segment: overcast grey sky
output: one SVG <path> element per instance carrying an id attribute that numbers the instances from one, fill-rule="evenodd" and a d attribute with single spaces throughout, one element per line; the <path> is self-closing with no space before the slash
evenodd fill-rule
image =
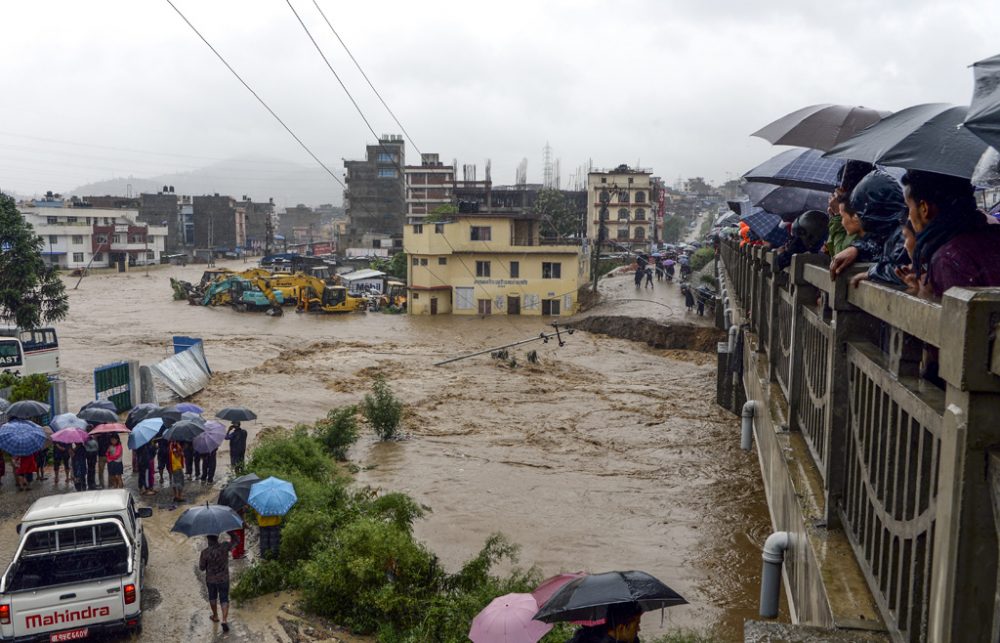
<path id="1" fill-rule="evenodd" d="M 814 2 L 805 0 L 594 1 L 517 1 L 341 2 L 317 0 L 422 151 L 481 165 L 492 158 L 494 183 L 511 183 L 522 156 L 528 158 L 528 181 L 541 181 L 541 149 L 547 140 L 562 163 L 563 180 L 589 157 L 597 167 L 640 163 L 670 180 L 699 174 L 717 182 L 741 173 L 779 150 L 747 134 L 789 111 L 819 102 L 847 103 L 894 110 L 922 102 L 968 103 L 972 84 L 971 63 L 999 52 L 1000 1 L 964 0 L 960 5 L 920 0 Z M 0 40 L 0 186 L 29 194 L 116 176 L 144 176 L 199 167 L 229 157 L 274 158 L 312 165 L 308 157 L 236 81 L 163 0 L 8 0 L 2 4 L 3 36 Z M 343 158 L 359 158 L 372 138 L 283 0 L 175 0 L 176 4 L 243 76 L 339 176 Z M 398 132 L 317 13 L 311 0 L 292 0 L 379 133 Z M 267 163 L 246 163 L 247 183 L 269 172 Z"/>

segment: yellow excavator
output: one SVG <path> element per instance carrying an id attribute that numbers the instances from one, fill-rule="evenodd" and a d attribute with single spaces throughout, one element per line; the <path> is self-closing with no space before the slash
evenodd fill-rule
<path id="1" fill-rule="evenodd" d="M 336 313 L 362 311 L 367 310 L 367 299 L 351 296 L 344 286 L 330 285 L 320 279 L 306 275 L 302 275 L 297 288 L 297 312 L 311 312 Z"/>

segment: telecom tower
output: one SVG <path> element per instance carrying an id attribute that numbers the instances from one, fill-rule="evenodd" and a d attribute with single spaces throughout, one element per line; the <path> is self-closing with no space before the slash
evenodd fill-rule
<path id="1" fill-rule="evenodd" d="M 553 187 L 553 176 L 552 153 L 551 147 L 547 141 L 543 149 L 543 187 L 548 189 Z"/>

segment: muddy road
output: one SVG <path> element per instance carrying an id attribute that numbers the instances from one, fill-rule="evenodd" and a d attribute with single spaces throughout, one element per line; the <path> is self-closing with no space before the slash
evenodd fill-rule
<path id="1" fill-rule="evenodd" d="M 738 422 L 714 406 L 714 355 L 676 348 L 656 349 L 644 343 L 578 331 L 560 348 L 553 342 L 518 348 L 516 368 L 483 356 L 435 368 L 440 359 L 538 335 L 546 326 L 539 318 L 464 318 L 369 314 L 342 316 L 286 315 L 277 318 L 172 302 L 168 277 L 197 280 L 202 268 L 154 267 L 148 273 L 90 275 L 70 296 L 71 317 L 59 325 L 63 372 L 74 409 L 92 396 L 91 370 L 102 363 L 131 358 L 149 364 L 169 355 L 171 334 L 202 336 L 214 375 L 209 387 L 190 400 L 211 410 L 232 404 L 248 404 L 261 416 L 248 429 L 313 421 L 335 406 L 360 402 L 376 373 L 382 373 L 406 405 L 405 441 L 378 444 L 367 432 L 352 451 L 359 483 L 406 492 L 433 510 L 414 530 L 451 570 L 476 553 L 489 535 L 500 530 L 522 546 L 521 565 L 538 565 L 545 575 L 578 570 L 643 569 L 663 579 L 692 603 L 667 612 L 663 628 L 656 613 L 645 617 L 642 630 L 651 636 L 672 626 L 715 627 L 721 640 L 741 640 L 743 619 L 755 616 L 761 544 L 770 529 L 755 456 L 738 450 Z M 169 488 L 153 500 L 154 518 L 148 521 L 151 550 L 143 640 L 208 640 L 220 634 L 209 621 L 203 586 L 195 572 L 199 543 L 168 532 L 182 509 L 168 508 Z M 651 322 L 709 324 L 686 314 L 675 286 L 659 285 L 638 295 L 627 276 L 605 282 L 609 301 L 591 314 L 647 317 Z M 231 612 L 234 629 L 226 640 L 292 640 L 305 625 L 294 613 L 294 596 L 264 597 Z M 53 491 L 51 479 L 29 494 L 15 494 L 10 480 L 4 480 L 0 557 L 7 562 L 16 543 L 13 525 L 32 497 Z M 324 630 L 311 638 L 351 639 L 342 632 Z M 195 500 L 213 499 L 218 489 L 198 488 Z M 537 349 L 541 363 L 530 366 L 524 356 L 529 349 Z M 135 488 L 127 469 L 126 486 Z M 223 449 L 219 467 L 229 460 Z"/>

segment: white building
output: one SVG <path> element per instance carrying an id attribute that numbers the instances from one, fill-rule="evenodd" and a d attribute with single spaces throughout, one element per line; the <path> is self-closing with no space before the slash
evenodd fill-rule
<path id="1" fill-rule="evenodd" d="M 419 223 L 438 206 L 451 204 L 454 187 L 454 166 L 440 163 L 438 154 L 425 153 L 421 155 L 421 165 L 404 167 L 406 191 L 407 224 Z"/>
<path id="2" fill-rule="evenodd" d="M 19 206 L 20 211 L 44 242 L 43 253 L 51 264 L 60 268 L 109 267 L 125 259 L 132 265 L 158 264 L 164 251 L 169 228 L 138 222 L 138 210 L 89 208 Z"/>

